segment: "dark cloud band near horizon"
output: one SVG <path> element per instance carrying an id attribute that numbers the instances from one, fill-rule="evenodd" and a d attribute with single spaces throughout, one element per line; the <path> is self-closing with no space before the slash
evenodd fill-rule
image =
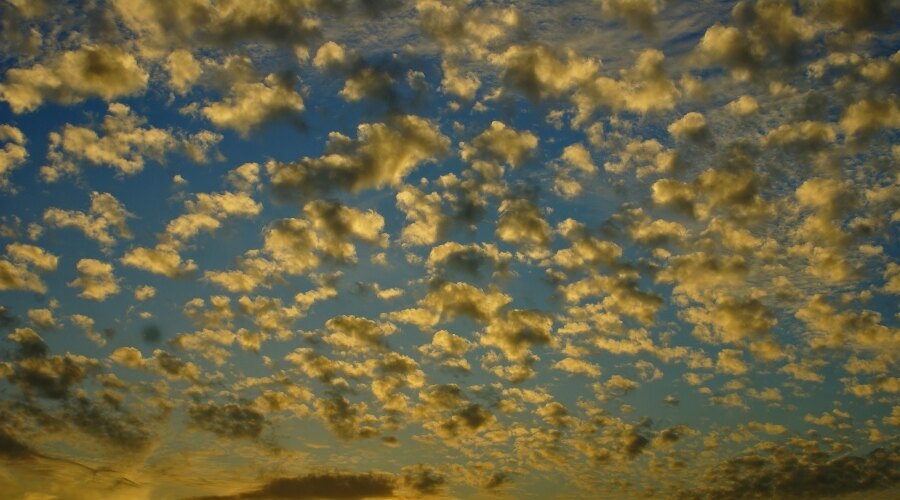
<path id="1" fill-rule="evenodd" d="M 900 490 L 900 308 L 900 99 L 900 4 L 895 0 L 524 0 L 101 0 L 93 1 L 0 0 L 0 497 L 20 500 L 463 498 L 894 498 Z"/>

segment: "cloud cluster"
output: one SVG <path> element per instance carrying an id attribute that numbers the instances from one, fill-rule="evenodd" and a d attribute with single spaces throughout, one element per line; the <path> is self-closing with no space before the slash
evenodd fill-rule
<path id="1" fill-rule="evenodd" d="M 181 151 L 196 162 L 206 163 L 208 151 L 222 140 L 222 136 L 205 130 L 188 136 L 165 129 L 145 127 L 146 119 L 136 114 L 126 105 L 119 103 L 111 103 L 101 126 L 102 135 L 92 128 L 66 124 L 62 131 L 50 133 L 50 146 L 47 153 L 47 164 L 41 167 L 40 174 L 43 180 L 49 183 L 56 182 L 66 176 L 76 176 L 80 174 L 82 164 L 103 165 L 111 167 L 121 176 L 135 175 L 144 169 L 147 157 L 158 163 L 163 163 L 167 154 L 173 151 Z"/>
<path id="2" fill-rule="evenodd" d="M 144 91 L 148 82 L 148 75 L 133 55 L 114 45 L 96 45 L 61 53 L 45 64 L 38 63 L 29 68 L 15 68 L 8 71 L 0 88 L 0 99 L 8 103 L 15 114 L 31 111 L 40 106 L 47 100 L 70 104 L 79 102 L 92 96 L 110 100 Z"/>
<path id="3" fill-rule="evenodd" d="M 327 192 L 339 186 L 353 192 L 367 189 L 399 185 L 408 174 L 421 164 L 445 154 L 449 146 L 449 141 L 440 131 L 436 124 L 417 116 L 408 115 L 398 117 L 391 123 L 359 124 L 356 140 L 333 131 L 330 135 L 323 156 L 316 158 L 306 158 L 290 163 L 271 161 L 265 166 L 276 195 L 287 200 L 294 200 L 310 193 Z"/>
<path id="4" fill-rule="evenodd" d="M 897 486 L 896 428 L 900 424 L 897 229 L 900 218 L 896 22 L 900 11 L 893 2 L 836 0 L 705 2 L 642 0 L 495 3 L 466 0 L 120 0 L 66 3 L 10 0 L 0 5 L 0 301 L 0 489 L 13 498 L 185 498 L 654 497 L 713 498 L 889 495 Z"/>

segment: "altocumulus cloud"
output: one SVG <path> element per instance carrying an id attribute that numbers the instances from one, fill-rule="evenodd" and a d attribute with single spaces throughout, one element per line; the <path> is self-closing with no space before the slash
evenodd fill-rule
<path id="1" fill-rule="evenodd" d="M 605 0 L 486 2 L 471 0 L 121 0 L 69 2 L 11 0 L 0 4 L 0 491 L 9 498 L 135 499 L 202 498 L 604 498 L 879 497 L 897 491 L 900 333 L 897 227 L 900 223 L 898 2 L 877 0 L 751 0 L 708 2 Z"/>

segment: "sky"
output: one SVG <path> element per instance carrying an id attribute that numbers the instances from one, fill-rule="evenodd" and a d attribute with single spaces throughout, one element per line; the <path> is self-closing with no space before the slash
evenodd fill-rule
<path id="1" fill-rule="evenodd" d="M 558 1 L 395 0 L 1 0 L 0 5 L 0 491 L 9 499 L 652 498 L 892 498 L 900 492 L 900 260 L 900 3 L 894 0 L 586 0 Z"/>

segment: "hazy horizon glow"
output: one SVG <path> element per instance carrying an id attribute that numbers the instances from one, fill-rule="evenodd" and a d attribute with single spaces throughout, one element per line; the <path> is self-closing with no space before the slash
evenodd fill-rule
<path id="1" fill-rule="evenodd" d="M 17 499 L 380 498 L 889 498 L 900 489 L 900 379 L 896 370 L 900 352 L 900 141 L 900 6 L 895 0 L 701 1 L 654 0 L 504 1 L 433 0 L 121 0 L 78 2 L 1 0 L 0 13 L 0 496 Z"/>

